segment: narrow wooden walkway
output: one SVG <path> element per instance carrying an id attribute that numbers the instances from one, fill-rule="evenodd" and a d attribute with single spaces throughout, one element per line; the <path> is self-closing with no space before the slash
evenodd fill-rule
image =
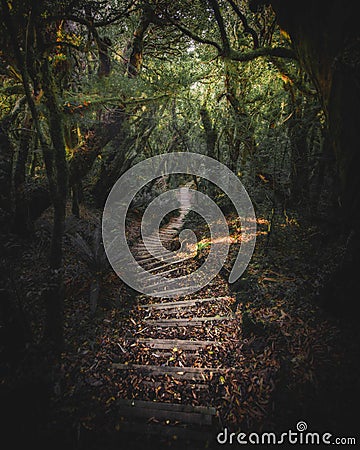
<path id="1" fill-rule="evenodd" d="M 215 297 L 168 300 L 154 302 L 154 298 L 148 297 L 146 303 L 138 305 L 138 310 L 143 314 L 141 336 L 135 336 L 128 341 L 136 345 L 140 345 L 152 352 L 156 351 L 155 357 L 161 358 L 172 355 L 172 351 L 181 351 L 189 362 L 194 361 L 201 349 L 226 347 L 228 342 L 210 339 L 186 339 L 187 332 L 202 327 L 206 324 L 225 323 L 238 320 L 233 314 L 223 315 L 220 307 L 225 300 L 229 301 L 230 297 Z M 140 433 L 175 438 L 187 441 L 200 441 L 204 448 L 214 443 L 219 425 L 217 409 L 211 405 L 196 405 L 126 398 L 117 400 L 118 411 L 122 421 L 122 430 L 127 433 Z M 112 367 L 118 373 L 131 375 L 136 373 L 146 386 L 153 386 L 155 390 L 177 380 L 186 380 L 192 384 L 193 391 L 209 388 L 208 381 L 215 376 L 224 375 L 234 368 L 222 366 L 222 361 L 216 361 L 217 367 L 208 366 L 204 367 L 192 366 L 175 366 L 167 364 L 139 364 L 131 359 L 131 344 L 129 348 L 130 358 L 124 363 L 113 363 Z M 172 261 L 166 262 L 149 253 L 143 242 L 139 242 L 132 250 L 137 261 L 149 272 L 155 271 L 162 275 L 171 276 L 178 271 L 181 264 L 176 264 Z M 185 195 L 180 199 L 181 205 L 180 214 L 160 230 L 160 236 L 164 245 L 169 244 L 179 234 L 185 218 L 191 206 L 191 199 Z M 219 306 L 219 314 L 207 317 L 202 316 L 199 309 L 211 304 L 213 309 Z M 181 317 L 185 312 L 190 312 L 191 316 Z M 177 330 L 184 330 L 180 334 Z M 159 286 L 160 292 L 163 286 Z M 158 337 L 154 338 L 154 332 Z M 173 315 L 181 316 L 174 318 Z"/>

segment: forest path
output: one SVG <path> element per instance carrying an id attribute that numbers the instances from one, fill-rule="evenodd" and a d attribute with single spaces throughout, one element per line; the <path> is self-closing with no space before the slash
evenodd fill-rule
<path id="1" fill-rule="evenodd" d="M 181 446 L 185 441 L 191 444 L 191 448 L 204 448 L 216 442 L 216 433 L 220 428 L 222 415 L 216 405 L 217 401 L 224 393 L 222 387 L 227 373 L 235 370 L 236 359 L 232 358 L 235 347 L 240 343 L 232 338 L 240 335 L 240 320 L 231 310 L 230 305 L 234 300 L 229 296 L 202 296 L 201 292 L 183 297 L 180 289 L 177 298 L 139 297 L 140 304 L 134 307 L 130 320 L 138 327 L 138 331 L 126 339 L 124 357 L 112 365 L 121 378 L 131 380 L 127 398 L 118 399 L 117 407 L 121 418 L 121 430 L 127 433 L 132 441 L 138 435 L 154 435 L 158 439 L 171 440 L 172 444 L 176 441 Z M 161 261 L 151 254 L 143 242 L 139 242 L 131 249 L 137 261 L 148 271 L 155 268 L 156 273 L 169 277 L 173 277 L 189 271 L 188 261 L 166 263 Z M 174 243 L 180 232 L 187 214 L 191 208 L 191 196 L 184 191 L 179 198 L 181 206 L 179 216 L 172 218 L 159 232 L 163 245 L 170 246 Z M 216 284 L 216 277 L 209 285 Z M 221 387 L 214 389 L 214 384 Z"/>

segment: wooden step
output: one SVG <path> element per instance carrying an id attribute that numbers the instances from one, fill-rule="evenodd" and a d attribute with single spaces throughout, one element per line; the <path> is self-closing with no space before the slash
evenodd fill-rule
<path id="1" fill-rule="evenodd" d="M 135 248 L 136 252 L 136 255 L 147 254 L 145 253 L 150 254 L 148 247 L 146 247 L 143 243 Z M 155 250 L 153 249 L 157 250 L 159 248 L 156 246 L 150 246 L 150 249 Z"/>
<path id="2" fill-rule="evenodd" d="M 200 303 L 211 302 L 215 301 L 220 300 L 230 299 L 232 297 L 209 297 L 207 298 L 202 298 L 189 300 L 185 300 L 170 302 L 163 302 L 148 304 L 139 305 L 140 308 L 147 309 L 172 309 L 180 307 L 181 308 L 185 308 L 195 306 Z"/>
<path id="3" fill-rule="evenodd" d="M 178 234 L 177 231 L 168 229 L 170 230 L 161 230 L 159 233 L 160 236 L 166 238 L 166 239 L 175 237 Z"/>
<path id="4" fill-rule="evenodd" d="M 139 262 L 143 263 L 147 262 L 147 267 L 152 269 L 155 265 L 159 264 L 170 263 L 169 265 L 183 261 L 183 259 L 179 258 L 180 257 L 173 255 L 175 254 L 165 256 L 165 255 L 162 251 L 156 252 L 153 253 L 155 254 L 150 254 L 147 250 L 146 252 L 150 255 L 144 258 L 140 257 L 146 253 L 141 254 L 137 253 L 137 256 L 141 258 Z"/>
<path id="5" fill-rule="evenodd" d="M 195 441 L 200 441 L 202 446 L 209 442 L 213 442 L 215 438 L 213 431 L 209 430 L 209 427 L 199 429 L 199 425 L 194 429 L 190 428 L 189 425 L 184 426 L 176 425 L 166 425 L 153 423 L 135 422 L 131 422 L 124 420 L 119 423 L 119 432 L 134 435 L 132 439 L 139 439 L 142 443 L 145 436 L 153 436 L 156 441 L 156 448 L 159 448 L 159 437 L 169 438 L 173 441 L 176 437 L 176 440 L 189 441 L 189 443 Z M 148 449 L 149 445 L 147 445 Z"/>
<path id="6" fill-rule="evenodd" d="M 140 250 L 144 250 L 145 251 L 146 249 L 155 250 L 161 250 L 161 246 L 156 243 L 158 242 L 152 241 L 148 243 L 150 244 L 148 245 L 142 244 L 137 247 L 139 251 Z M 164 244 L 166 242 L 161 242 L 161 244 Z"/>
<path id="7" fill-rule="evenodd" d="M 155 273 L 157 274 L 155 275 L 162 276 L 169 275 L 169 274 L 174 272 L 178 270 L 179 270 L 180 267 L 175 267 L 175 268 L 162 272 Z M 147 279 L 147 278 L 151 279 L 154 275 L 153 273 L 149 273 L 149 274 L 144 276 L 143 279 Z"/>
<path id="8" fill-rule="evenodd" d="M 184 296 L 189 294 L 189 288 L 183 288 L 179 287 L 181 288 L 175 288 L 177 289 L 159 291 L 155 294 L 159 297 L 168 298 L 169 296 L 173 297 Z M 203 288 L 212 286 L 215 282 L 214 279 L 207 283 L 205 287 Z M 150 272 L 150 270 L 147 271 Z M 171 265 L 173 264 L 168 264 Z"/>
<path id="9" fill-rule="evenodd" d="M 117 399 L 116 405 L 121 416 L 127 417 L 139 417 L 147 419 L 164 419 L 186 423 L 200 425 L 212 425 L 213 416 L 216 414 L 216 409 L 208 406 L 200 406 L 184 405 L 173 403 L 152 402 L 150 401 L 137 400 Z"/>
<path id="10" fill-rule="evenodd" d="M 173 387 L 177 387 L 176 384 L 170 382 L 156 381 L 142 380 L 141 383 L 143 385 L 155 388 L 161 386 L 167 389 L 170 387 L 175 388 Z M 209 384 L 203 383 L 193 383 L 195 384 L 190 384 L 190 388 L 197 391 L 200 390 L 204 390 L 209 389 Z"/>
<path id="11" fill-rule="evenodd" d="M 184 413 L 190 413 L 213 416 L 216 415 L 216 408 L 207 406 L 199 406 L 187 405 L 175 403 L 162 402 L 154 401 L 148 401 L 133 399 L 116 399 L 116 405 L 120 407 L 128 407 L 138 409 L 150 409 L 158 411 L 170 411 Z"/>
<path id="12" fill-rule="evenodd" d="M 160 243 L 165 244 L 163 243 L 167 243 L 172 242 L 175 236 L 173 234 L 171 237 L 166 235 L 167 236 L 163 235 L 160 234 Z M 158 244 L 159 242 L 157 237 L 148 237 L 147 240 L 150 244 Z M 145 246 L 145 242 L 143 241 L 142 242 Z"/>
<path id="13" fill-rule="evenodd" d="M 148 263 L 158 262 L 161 261 L 157 258 L 158 257 L 151 254 L 151 253 L 147 251 L 146 253 L 136 253 L 135 256 L 136 261 L 142 265 L 143 267 L 147 267 Z"/>
<path id="14" fill-rule="evenodd" d="M 167 267 L 174 264 L 178 264 L 181 262 L 186 261 L 186 259 L 182 258 L 177 255 L 171 254 L 173 255 L 163 256 L 161 254 L 161 252 L 157 253 L 153 255 L 156 259 L 156 262 L 152 263 L 151 264 L 147 263 L 147 270 L 150 272 L 156 270 L 158 270 L 163 267 Z M 160 264 L 160 267 L 156 267 L 156 266 Z M 143 263 L 146 260 L 142 260 Z"/>
<path id="15" fill-rule="evenodd" d="M 170 277 L 162 277 L 164 278 L 160 281 L 157 281 L 155 282 L 150 279 L 146 280 L 145 278 L 144 283 L 144 288 L 153 290 L 156 289 L 156 290 L 165 289 L 169 284 L 174 282 L 176 280 L 175 276 L 174 278 Z M 147 280 L 147 284 L 146 282 Z"/>
<path id="16" fill-rule="evenodd" d="M 182 319 L 158 319 L 160 320 L 144 319 L 147 325 L 152 325 L 160 327 L 185 326 L 201 326 L 204 322 L 219 321 L 235 320 L 235 317 L 231 316 L 214 316 L 212 317 L 199 317 L 191 319 L 192 318 Z"/>
<path id="17" fill-rule="evenodd" d="M 148 236 L 147 239 L 149 241 L 155 241 L 157 242 L 158 240 L 157 236 L 151 235 L 153 236 Z M 143 241 L 144 241 L 144 237 L 142 236 Z"/>
<path id="18" fill-rule="evenodd" d="M 150 275 L 158 272 L 156 271 L 162 271 L 163 269 L 167 269 L 172 266 L 172 268 L 177 268 L 180 266 L 174 266 L 182 262 L 179 260 L 174 260 L 173 256 L 168 262 L 164 260 L 167 259 L 160 256 L 154 256 L 150 255 L 145 258 L 137 258 L 137 262 L 141 264 L 141 265 L 148 273 L 148 278 L 151 279 Z"/>
<path id="19" fill-rule="evenodd" d="M 196 350 L 204 348 L 208 346 L 219 346 L 224 345 L 217 341 L 198 341 L 175 339 L 160 339 L 144 338 L 140 338 L 135 341 L 141 343 L 153 349 L 164 349 L 162 350 L 177 348 L 184 350 Z"/>
<path id="20" fill-rule="evenodd" d="M 154 375 L 158 375 L 162 376 L 167 375 L 172 377 L 176 379 L 189 380 L 197 381 L 195 380 L 205 381 L 207 376 L 211 374 L 226 373 L 231 369 L 215 368 L 208 368 L 186 367 L 161 366 L 151 365 L 126 364 L 118 363 L 113 363 L 112 366 L 114 369 L 121 370 L 134 370 L 147 373 Z"/>
<path id="21" fill-rule="evenodd" d="M 161 261 L 162 265 L 146 267 L 146 271 L 147 271 L 149 275 L 155 275 L 165 269 L 173 268 L 174 269 L 180 269 L 184 267 L 183 262 L 185 261 L 183 260 L 177 260 L 179 261 L 172 262 L 165 264 Z"/>
<path id="22" fill-rule="evenodd" d="M 135 259 L 139 262 L 146 262 L 149 260 L 157 260 L 157 258 L 151 254 L 148 250 L 140 250 L 142 251 L 137 251 L 134 255 Z"/>

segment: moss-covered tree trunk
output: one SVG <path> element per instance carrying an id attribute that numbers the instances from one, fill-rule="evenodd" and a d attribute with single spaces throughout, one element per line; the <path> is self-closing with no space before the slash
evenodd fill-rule
<path id="1" fill-rule="evenodd" d="M 328 128 L 328 138 L 327 142 L 336 158 L 338 181 L 339 210 L 346 229 L 359 229 L 360 221 L 360 178 L 358 174 L 360 163 L 359 140 L 360 136 L 360 116 L 358 112 L 360 97 L 359 71 L 360 65 L 360 36 L 357 16 L 354 12 L 354 4 L 350 2 L 344 2 L 340 0 L 296 1 L 288 2 L 284 0 L 271 0 L 274 9 L 280 26 L 288 32 L 298 55 L 300 63 L 308 73 L 317 89 L 326 115 Z"/>
<path id="2" fill-rule="evenodd" d="M 10 36 L 17 65 L 20 72 L 26 99 L 42 150 L 47 176 L 51 200 L 54 207 L 54 216 L 52 237 L 49 258 L 49 274 L 45 296 L 46 314 L 44 337 L 59 351 L 63 345 L 63 313 L 64 291 L 62 268 L 62 243 L 64 227 L 68 180 L 68 172 L 64 136 L 63 117 L 48 54 L 49 49 L 47 42 L 52 30 L 40 28 L 36 21 L 38 4 L 34 6 L 33 15 L 27 26 L 33 38 L 28 44 L 38 59 L 36 67 L 31 67 L 32 77 L 30 77 L 29 70 L 26 61 L 26 55 L 19 41 L 19 37 L 10 12 L 10 5 L 5 0 L 1 0 L 4 21 Z M 47 123 L 50 136 L 49 140 L 40 123 L 40 116 L 36 100 L 37 89 L 32 89 L 33 84 L 41 85 L 45 97 L 47 110 Z M 36 77 L 36 83 L 31 81 Z"/>
<path id="3" fill-rule="evenodd" d="M 232 171 L 236 172 L 240 155 L 241 155 L 241 164 L 243 168 L 248 162 L 250 167 L 249 174 L 252 179 L 254 179 L 254 159 L 256 147 L 255 134 L 254 128 L 249 115 L 245 108 L 243 98 L 246 91 L 246 86 L 242 86 L 237 78 L 239 71 L 237 62 L 227 60 L 225 63 L 225 80 L 226 98 L 229 104 L 234 123 L 234 135 L 233 144 L 230 149 L 230 160 L 229 165 Z"/>
<path id="4" fill-rule="evenodd" d="M 211 119 L 210 114 L 208 110 L 204 104 L 200 110 L 200 115 L 205 134 L 207 156 L 216 159 L 216 143 L 218 139 L 218 134 L 214 124 Z M 204 190 L 208 195 L 213 196 L 215 195 L 215 190 L 214 186 L 208 180 L 202 179 L 199 184 L 201 190 L 202 186 Z"/>
<path id="5" fill-rule="evenodd" d="M 309 131 L 304 121 L 304 107 L 300 98 L 296 98 L 295 93 L 291 92 L 292 115 L 287 122 L 289 139 L 290 139 L 291 164 L 290 179 L 291 185 L 290 200 L 295 204 L 306 204 L 309 199 L 309 173 L 308 144 L 307 139 Z"/>
<path id="6" fill-rule="evenodd" d="M 8 134 L 8 130 L 12 122 L 12 118 L 9 116 L 3 119 L 0 123 L 0 150 L 1 148 L 0 157 L 0 228 L 9 228 L 11 224 L 11 192 L 12 170 L 12 166 L 14 155 L 14 149 Z"/>
<path id="7" fill-rule="evenodd" d="M 360 102 L 360 85 L 359 81 L 360 65 L 360 35 L 358 21 L 354 2 L 344 2 L 340 0 L 297 1 L 271 0 L 274 9 L 281 27 L 287 31 L 291 38 L 300 62 L 312 79 L 320 97 L 327 121 L 327 137 L 326 142 L 335 156 L 337 179 L 334 185 L 337 189 L 337 212 L 336 216 L 340 219 L 344 235 L 348 236 L 344 258 L 339 263 L 337 273 L 333 274 L 328 284 L 329 289 L 325 296 L 325 301 L 329 302 L 332 296 L 336 305 L 346 302 L 350 305 L 359 298 L 359 286 L 356 281 L 360 264 L 360 153 L 359 149 L 360 135 L 360 115 L 358 111 Z M 351 310 L 351 308 L 337 307 L 337 311 Z"/>
<path id="8" fill-rule="evenodd" d="M 31 225 L 29 219 L 29 214 L 27 210 L 27 202 L 25 196 L 26 166 L 32 139 L 31 120 L 31 115 L 28 109 L 25 112 L 24 118 L 22 122 L 16 161 L 14 171 L 13 181 L 15 205 L 14 217 L 13 221 L 14 229 L 17 233 L 24 234 L 28 232 Z"/>
<path id="9" fill-rule="evenodd" d="M 216 158 L 216 153 L 217 131 L 212 123 L 210 115 L 208 111 L 204 105 L 200 110 L 200 115 L 204 129 L 205 133 L 206 141 L 207 156 L 212 158 Z"/>
<path id="10" fill-rule="evenodd" d="M 64 230 L 68 184 L 68 167 L 66 157 L 63 114 L 61 110 L 56 87 L 49 60 L 45 53 L 42 63 L 42 87 L 44 91 L 48 113 L 48 122 L 53 151 L 53 158 L 55 171 L 48 174 L 55 177 L 55 188 L 52 194 L 52 201 L 54 209 L 54 217 L 50 256 L 51 284 L 48 290 L 46 298 L 46 317 L 45 336 L 53 342 L 57 349 L 61 349 L 63 342 L 63 305 L 64 299 L 63 268 L 63 250 L 62 245 Z"/>

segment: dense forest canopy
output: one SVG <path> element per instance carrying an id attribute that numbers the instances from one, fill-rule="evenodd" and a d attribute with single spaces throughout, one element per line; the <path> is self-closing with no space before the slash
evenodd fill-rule
<path id="1" fill-rule="evenodd" d="M 357 109 L 360 99 L 359 76 L 359 36 L 353 2 L 330 1 L 196 0 L 173 1 L 157 0 L 40 0 L 0 0 L 0 207 L 1 247 L 6 257 L 16 251 L 17 240 L 36 239 L 39 218 L 51 214 L 51 237 L 45 251 L 47 259 L 47 280 L 39 295 L 45 310 L 42 338 L 58 352 L 64 349 L 64 303 L 66 297 L 64 240 L 68 233 L 70 217 L 87 220 L 88 208 L 99 216 L 113 185 L 131 166 L 152 156 L 176 152 L 192 152 L 209 156 L 228 166 L 245 185 L 259 217 L 265 217 L 268 243 L 278 221 L 297 225 L 299 215 L 312 224 L 322 224 L 343 249 L 343 258 L 333 268 L 326 287 L 328 295 L 339 295 L 352 306 L 349 293 L 355 286 L 354 278 L 359 262 L 359 203 L 360 199 L 358 135 L 360 127 Z M 101 249 L 100 233 L 98 226 L 91 245 L 80 236 L 73 239 L 89 265 L 92 278 L 90 301 L 94 314 L 106 268 L 106 258 Z M 224 196 L 196 177 L 192 177 L 194 185 L 214 197 L 225 212 L 232 211 Z M 7 299 L 14 297 L 10 271 L 5 258 L 1 291 Z M 160 186 L 151 184 L 134 203 L 134 211 L 152 196 Z M 10 314 L 4 306 L 2 316 L 21 315 L 15 301 L 7 300 L 3 304 L 13 304 Z M 169 187 L 177 178 L 165 180 Z"/>

